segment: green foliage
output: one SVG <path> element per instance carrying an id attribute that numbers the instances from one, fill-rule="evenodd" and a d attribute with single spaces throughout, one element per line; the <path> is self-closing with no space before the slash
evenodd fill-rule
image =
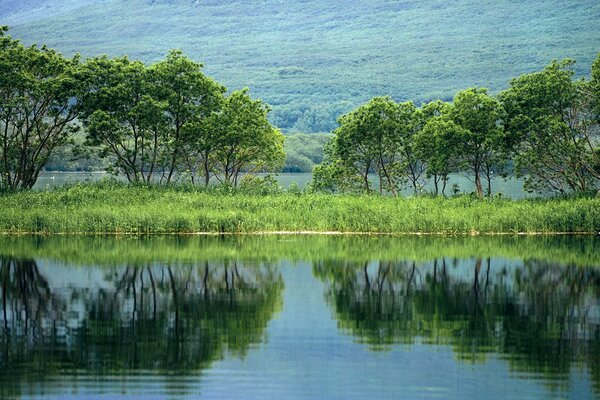
<path id="1" fill-rule="evenodd" d="M 102 156 L 112 156 L 114 163 L 112 170 L 117 173 L 123 173 L 130 182 L 151 182 L 157 178 L 170 184 L 176 169 L 180 169 L 184 159 L 189 159 L 188 152 L 194 151 L 199 139 L 193 136 L 196 131 L 186 128 L 191 124 L 202 124 L 209 114 L 220 107 L 225 89 L 201 72 L 202 65 L 190 60 L 178 51 L 171 51 L 165 59 L 149 67 L 138 61 L 131 61 L 127 58 L 111 59 L 105 56 L 88 60 L 84 66 L 89 87 L 83 100 L 85 123 L 87 128 L 89 143 L 100 147 Z"/>
<path id="2" fill-rule="evenodd" d="M 592 189 L 600 189 L 600 159 L 598 150 L 600 135 L 593 109 L 599 100 L 597 67 L 600 55 L 593 66 L 593 81 L 574 80 L 574 60 L 554 61 L 542 71 L 524 75 L 511 81 L 510 88 L 501 93 L 500 97 L 508 114 L 507 127 L 517 145 L 516 167 L 518 172 L 526 177 L 526 188 L 533 190 L 545 189 L 563 193 L 569 191 L 584 191 Z"/>
<path id="3" fill-rule="evenodd" d="M 47 162 L 57 149 L 68 142 L 73 132 L 77 131 L 78 127 L 74 122 L 80 111 L 80 104 L 75 99 L 81 99 L 83 89 L 78 55 L 68 60 L 55 51 L 44 46 L 40 48 L 35 46 L 25 47 L 19 42 L 6 35 L 7 27 L 0 27 L 0 118 L 0 186 L 13 190 L 32 188 Z"/>
<path id="4" fill-rule="evenodd" d="M 465 234 L 582 232 L 593 233 L 600 231 L 600 198 L 581 197 L 564 199 L 530 200 L 515 201 L 500 199 L 482 201 L 470 196 L 452 198 L 357 196 L 346 195 L 334 196 L 322 194 L 259 194 L 224 188 L 133 186 L 108 182 L 93 185 L 75 185 L 51 191 L 9 193 L 0 195 L 0 232 L 14 234 L 34 233 L 39 234 L 61 233 L 84 234 L 178 234 L 202 232 L 221 233 L 238 233 L 292 231 L 391 233 Z"/>
<path id="5" fill-rule="evenodd" d="M 488 183 L 487 195 L 491 197 L 491 179 L 493 171 L 504 163 L 506 155 L 505 148 L 506 141 L 503 123 L 505 113 L 500 102 L 488 94 L 487 88 L 470 88 L 460 92 L 455 96 L 450 116 L 455 123 L 462 129 L 454 131 L 461 134 L 457 141 L 459 145 L 458 156 L 462 164 L 473 176 L 478 197 L 483 197 L 483 189 L 480 176 L 485 173 Z"/>
<path id="6" fill-rule="evenodd" d="M 324 165 L 315 170 L 315 188 L 331 186 L 329 180 L 338 178 L 352 182 L 361 181 L 362 190 L 368 194 L 371 190 L 370 173 L 374 172 L 378 175 L 380 192 L 384 190 L 397 194 L 402 181 L 410 180 L 416 192 L 418 181 L 422 172 L 422 165 L 416 158 L 412 144 L 414 135 L 421 126 L 422 120 L 420 112 L 412 102 L 397 103 L 388 97 L 376 97 L 369 102 L 342 116 L 338 120 L 340 127 L 334 131 L 331 145 L 328 147 Z"/>
<path id="7" fill-rule="evenodd" d="M 211 115 L 207 122 L 208 126 L 215 138 L 214 156 L 216 163 L 216 178 L 227 185 L 237 186 L 241 172 L 251 173 L 276 171 L 282 167 L 285 159 L 285 154 L 283 150 L 284 140 L 283 134 L 269 123 L 267 116 L 269 109 L 261 100 L 252 100 L 245 89 L 241 91 L 234 91 L 226 100 L 222 108 Z"/>
<path id="8" fill-rule="evenodd" d="M 425 162 L 427 176 L 433 179 L 435 191 L 435 196 L 439 193 L 444 194 L 449 174 L 458 171 L 460 162 L 459 151 L 461 144 L 460 140 L 464 134 L 461 127 L 456 124 L 446 114 L 433 116 L 427 121 L 422 130 L 415 135 L 414 141 L 414 145 L 417 157 Z M 439 189 L 439 184 L 441 180 L 442 185 L 441 192 Z"/>
<path id="9" fill-rule="evenodd" d="M 324 148 L 330 137 L 330 134 L 311 134 L 295 133 L 293 134 L 287 134 L 285 138 L 284 150 L 286 155 L 286 160 L 282 172 L 311 172 L 315 166 L 323 161 L 324 155 Z"/>

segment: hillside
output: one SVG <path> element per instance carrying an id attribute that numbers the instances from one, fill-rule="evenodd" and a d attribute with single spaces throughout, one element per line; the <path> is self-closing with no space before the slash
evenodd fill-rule
<path id="1" fill-rule="evenodd" d="M 504 88 L 511 77 L 542 68 L 553 58 L 575 57 L 579 74 L 587 74 L 592 60 L 600 50 L 600 2 L 592 0 L 566 2 L 562 0 L 516 1 L 510 0 L 429 0 L 324 1 L 254 0 L 72 0 L 3 0 L 0 4 L 0 25 L 10 25 L 10 35 L 27 43 L 45 43 L 67 54 L 79 52 L 86 56 L 102 54 L 124 55 L 151 62 L 164 56 L 169 48 L 181 48 L 194 59 L 204 62 L 206 72 L 231 89 L 249 86 L 254 96 L 263 98 L 273 106 L 272 121 L 285 130 L 309 132 L 328 131 L 335 126 L 335 117 L 377 95 L 391 95 L 397 100 L 413 99 L 418 103 L 436 98 L 450 99 L 457 90 L 474 85 L 490 87 L 494 91 Z"/>

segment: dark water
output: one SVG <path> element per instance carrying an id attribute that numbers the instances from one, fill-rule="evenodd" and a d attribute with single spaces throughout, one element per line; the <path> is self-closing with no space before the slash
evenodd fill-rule
<path id="1" fill-rule="evenodd" d="M 596 237 L 562 238 L 458 238 L 264 237 L 117 239 L 71 238 L 0 238 L 0 398 L 110 398 L 369 399 L 428 398 L 463 399 L 600 398 L 600 239 Z"/>

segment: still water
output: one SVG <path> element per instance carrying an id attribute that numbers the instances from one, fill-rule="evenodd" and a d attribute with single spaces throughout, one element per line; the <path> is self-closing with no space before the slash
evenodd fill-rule
<path id="1" fill-rule="evenodd" d="M 39 178 L 34 187 L 34 189 L 40 190 L 57 187 L 70 183 L 83 182 L 94 182 L 110 176 L 103 172 L 45 172 Z M 495 177 L 492 182 L 492 190 L 494 195 L 501 193 L 505 196 L 516 199 L 539 196 L 539 194 L 526 192 L 523 187 L 523 180 L 512 177 L 505 179 L 501 177 Z M 312 173 L 280 173 L 275 175 L 275 179 L 282 188 L 288 188 L 293 184 L 301 188 L 307 187 L 312 180 Z M 456 184 L 460 193 L 469 193 L 475 191 L 475 186 L 473 182 L 465 176 L 460 174 L 451 174 L 445 191 L 446 195 L 452 195 L 452 186 Z M 379 187 L 377 175 L 371 175 L 370 178 L 373 186 L 373 190 L 378 190 Z M 402 195 L 409 196 L 415 194 L 411 188 L 406 188 L 401 191 Z M 430 192 L 434 190 L 433 183 L 429 182 L 425 185 L 424 190 Z M 124 180 L 123 176 L 118 178 Z"/>
<path id="2" fill-rule="evenodd" d="M 600 398 L 600 237 L 477 238 L 276 236 L 242 237 L 144 238 L 0 238 L 0 398 L 110 399 L 114 398 L 293 399 L 400 399 L 429 398 L 462 399 Z"/>

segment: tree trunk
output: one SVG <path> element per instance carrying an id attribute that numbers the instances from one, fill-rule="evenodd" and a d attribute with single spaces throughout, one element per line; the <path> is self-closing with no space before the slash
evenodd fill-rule
<path id="1" fill-rule="evenodd" d="M 476 191 L 477 195 L 479 198 L 483 198 L 483 192 L 481 179 L 480 174 L 480 172 L 477 168 L 475 171 L 475 179 Z"/>

